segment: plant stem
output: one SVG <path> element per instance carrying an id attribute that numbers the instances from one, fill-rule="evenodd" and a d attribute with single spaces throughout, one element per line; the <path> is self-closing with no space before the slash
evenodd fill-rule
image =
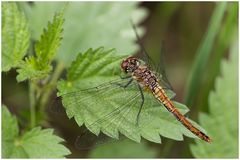
<path id="1" fill-rule="evenodd" d="M 29 81 L 29 91 L 30 107 L 30 114 L 31 124 L 31 128 L 33 128 L 36 124 L 36 106 L 35 95 L 34 93 L 35 91 L 33 82 Z"/>
<path id="2" fill-rule="evenodd" d="M 43 111 L 47 102 L 48 102 L 49 97 L 51 94 L 53 90 L 53 88 L 57 87 L 56 86 L 56 83 L 60 76 L 64 68 L 64 64 L 61 62 L 59 62 L 56 67 L 56 68 L 48 85 L 49 87 L 44 91 L 45 92 L 41 94 L 43 94 L 40 101 L 40 110 Z"/>

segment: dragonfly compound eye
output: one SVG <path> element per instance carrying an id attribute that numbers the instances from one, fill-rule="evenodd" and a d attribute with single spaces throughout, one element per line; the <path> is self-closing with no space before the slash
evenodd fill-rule
<path id="1" fill-rule="evenodd" d="M 121 64 L 121 68 L 127 73 L 132 72 L 139 66 L 139 61 L 134 57 L 128 57 L 128 58 L 123 60 Z"/>
<path id="2" fill-rule="evenodd" d="M 129 62 L 125 60 L 123 60 L 121 64 L 121 67 L 127 74 L 128 70 Z"/>

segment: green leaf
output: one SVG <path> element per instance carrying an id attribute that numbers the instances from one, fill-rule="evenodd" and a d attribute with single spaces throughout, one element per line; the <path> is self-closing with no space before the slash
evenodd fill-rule
<path id="1" fill-rule="evenodd" d="M 18 81 L 22 81 L 28 79 L 32 80 L 41 79 L 47 76 L 52 69 L 51 64 L 51 62 L 54 56 L 57 52 L 58 47 L 60 46 L 60 42 L 62 38 L 63 26 L 64 21 L 63 16 L 63 10 L 55 15 L 52 23 L 48 22 L 47 29 L 44 29 L 43 33 L 41 36 L 40 40 L 36 42 L 35 49 L 36 57 L 31 56 L 25 59 L 25 63 L 21 63 L 21 68 L 17 70 L 19 74 L 17 78 Z"/>
<path id="2" fill-rule="evenodd" d="M 149 148 L 146 144 L 142 143 L 136 143 L 131 141 L 127 139 L 113 143 L 109 143 L 102 146 L 97 147 L 97 148 L 91 151 L 89 157 L 92 158 L 155 158 L 157 155 L 157 151 Z"/>
<path id="3" fill-rule="evenodd" d="M 218 35 L 217 35 L 215 44 L 214 45 L 213 54 L 212 52 L 210 63 L 209 61 L 207 65 L 211 64 L 211 66 L 203 75 L 202 80 L 203 78 L 203 82 L 201 85 L 203 86 L 198 94 L 198 97 L 194 104 L 196 104 L 195 107 L 198 108 L 198 103 L 202 111 L 207 111 L 208 109 L 208 97 L 210 92 L 213 88 L 214 84 L 214 82 L 216 78 L 220 72 L 220 67 L 221 59 L 225 56 L 227 55 L 230 44 L 232 44 L 234 40 L 235 36 L 238 32 L 238 4 L 239 3 L 235 2 L 233 3 L 228 3 L 227 6 L 221 28 Z"/>
<path id="4" fill-rule="evenodd" d="M 216 3 L 216 7 L 210 21 L 209 26 L 200 46 L 199 47 L 197 51 L 195 59 L 188 80 L 186 91 L 185 101 L 187 105 L 192 105 L 194 98 L 198 92 L 196 91 L 199 87 L 199 83 L 200 83 L 203 76 L 202 76 L 207 65 L 206 64 L 208 61 L 213 47 L 214 41 L 219 31 L 224 14 L 227 4 L 226 2 L 218 2 L 220 3 Z"/>
<path id="5" fill-rule="evenodd" d="M 53 58 L 55 53 L 57 53 L 57 49 L 59 48 L 62 37 L 63 27 L 64 20 L 63 15 L 63 11 L 62 11 L 55 15 L 52 23 L 48 22 L 47 29 L 44 29 L 43 33 L 41 36 L 40 40 L 36 42 L 35 49 L 36 55 L 38 59 L 40 62 L 40 64 L 45 65 L 46 62 L 48 64 Z"/>
<path id="6" fill-rule="evenodd" d="M 35 57 L 30 56 L 25 59 L 25 62 L 21 63 L 21 68 L 19 69 L 17 69 L 17 71 L 19 74 L 17 76 L 17 81 L 19 82 L 23 81 L 27 79 L 36 80 L 41 79 L 47 76 L 52 69 L 53 68 L 49 65 L 44 66 L 44 68 L 39 68 L 39 63 Z"/>
<path id="7" fill-rule="evenodd" d="M 2 5 L 2 71 L 8 71 L 13 67 L 17 67 L 19 63 L 27 52 L 29 45 L 30 33 L 29 35 L 28 25 L 26 19 L 24 15 L 18 8 L 15 2 L 3 2 Z"/>
<path id="8" fill-rule="evenodd" d="M 6 106 L 4 105 L 2 105 L 2 157 L 5 158 L 9 157 L 11 155 L 13 146 L 14 139 L 18 136 L 19 132 L 17 121 L 16 117 L 11 115 Z"/>
<path id="9" fill-rule="evenodd" d="M 138 7 L 138 2 L 126 2 L 128 3 L 116 2 L 70 2 L 68 6 L 67 10 L 65 14 L 64 33 L 64 38 L 58 54 L 57 59 L 61 61 L 66 65 L 69 66 L 71 61 L 75 59 L 79 51 L 83 52 L 89 48 L 96 48 L 100 46 L 104 46 L 107 48 L 115 48 L 119 51 L 117 52 L 127 54 L 133 53 L 137 50 L 138 46 L 134 43 L 135 37 L 134 33 L 129 21 L 132 17 L 135 23 L 139 23 L 147 15 L 145 9 Z M 30 21 L 33 39 L 37 38 L 42 27 L 46 25 L 47 22 L 52 16 L 54 12 L 59 10 L 64 4 L 60 2 L 35 2 L 31 5 L 28 3 L 23 3 L 22 7 L 24 8 Z M 117 21 L 113 20 L 117 19 Z"/>
<path id="10" fill-rule="evenodd" d="M 25 151 L 27 154 L 29 158 L 62 158 L 66 155 L 70 154 L 70 152 L 67 148 L 60 144 L 60 143 L 64 141 L 63 139 L 57 136 L 53 135 L 53 129 L 47 129 L 41 130 L 41 128 L 39 127 L 37 127 L 26 133 L 21 137 L 19 144 Z"/>
<path id="11" fill-rule="evenodd" d="M 17 121 L 16 117 L 12 116 L 5 106 L 3 104 L 2 109 L 2 132 L 3 130 L 2 141 L 3 143 L 2 148 L 3 158 L 62 158 L 66 155 L 70 154 L 70 151 L 60 143 L 63 142 L 63 139 L 55 135 L 53 135 L 53 129 L 43 129 L 42 131 L 40 127 L 34 128 L 32 130 L 25 133 L 21 136 L 18 135 L 19 130 L 18 128 Z"/>
<path id="12" fill-rule="evenodd" d="M 196 145 L 191 145 L 191 150 L 194 156 L 198 158 L 237 158 L 239 150 L 238 145 L 238 40 L 235 40 L 235 43 L 231 51 L 229 60 L 223 60 L 221 67 L 221 77 L 216 78 L 215 87 L 215 91 L 212 91 L 209 97 L 210 115 L 202 114 L 200 116 L 200 123 L 205 126 L 213 140 L 212 144 L 206 144 L 196 140 Z"/>
<path id="13" fill-rule="evenodd" d="M 79 126 L 85 124 L 90 131 L 97 135 L 99 134 L 100 130 L 105 134 L 113 138 L 118 138 L 118 132 L 135 141 L 140 142 L 141 136 L 150 141 L 160 143 L 161 141 L 159 134 L 165 137 L 177 140 L 183 140 L 183 134 L 190 137 L 196 137 L 190 132 L 183 125 L 156 100 L 153 95 L 147 92 L 144 92 L 145 102 L 140 116 L 139 125 L 136 125 L 136 118 L 141 102 L 142 102 L 140 93 L 135 82 L 125 89 L 116 84 L 122 83 L 122 85 L 127 84 L 127 79 L 123 80 L 119 77 L 121 72 L 120 68 L 120 64 L 124 57 L 113 53 L 111 50 L 105 51 L 102 47 L 95 50 L 90 49 L 86 52 L 78 55 L 77 59 L 72 64 L 68 70 L 67 81 L 63 80 L 59 81 L 57 86 L 58 90 L 58 96 L 62 96 L 62 101 L 68 116 L 70 118 L 74 117 Z M 175 102 L 174 102 L 176 106 L 182 114 L 188 113 L 188 109 L 185 105 Z M 168 94 L 170 98 L 173 97 L 173 93 L 169 92 Z M 97 89 L 93 87 L 98 86 Z M 87 90 L 86 88 L 92 88 Z"/>

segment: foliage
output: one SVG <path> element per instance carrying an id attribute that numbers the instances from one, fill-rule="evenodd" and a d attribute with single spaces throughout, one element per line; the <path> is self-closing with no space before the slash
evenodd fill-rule
<path id="1" fill-rule="evenodd" d="M 210 92 L 213 88 L 215 79 L 218 75 L 220 73 L 221 59 L 224 57 L 228 50 L 230 45 L 235 41 L 235 35 L 237 34 L 238 30 L 238 3 L 234 2 L 232 3 L 228 3 L 226 9 L 225 13 L 225 17 L 223 20 L 219 33 L 216 38 L 216 43 L 215 41 L 213 52 L 215 52 L 211 54 L 211 57 L 207 65 L 211 65 L 211 66 L 203 75 L 202 80 L 203 78 L 203 83 L 200 85 L 204 86 L 202 90 L 198 93 L 197 101 L 195 101 L 196 106 L 194 107 L 198 107 L 201 108 L 201 111 L 207 111 L 208 105 L 208 97 Z"/>
<path id="2" fill-rule="evenodd" d="M 50 117 L 45 110 L 52 95 L 57 86 L 58 96 L 62 97 L 68 118 L 74 118 L 79 127 L 84 124 L 91 132 L 97 135 L 101 132 L 113 138 L 118 138 L 120 133 L 135 141 L 140 142 L 141 137 L 153 142 L 162 143 L 163 154 L 169 156 L 169 151 L 173 153 L 168 142 L 176 142 L 172 140 L 183 140 L 183 135 L 193 138 L 197 138 L 191 133 L 170 113 L 148 92 L 144 92 L 145 101 L 138 125 L 136 125 L 136 117 L 141 101 L 141 97 L 135 82 L 124 90 L 118 83 L 127 84 L 127 79 L 120 79 L 121 72 L 120 63 L 122 59 L 136 52 L 135 36 L 129 21 L 131 18 L 137 26 L 147 14 L 146 10 L 138 6 L 138 2 L 69 2 L 68 4 L 60 2 L 2 2 L 2 71 L 6 72 L 13 68 L 17 68 L 17 81 L 27 81 L 27 83 L 18 83 L 19 86 L 28 84 L 29 94 L 29 104 L 22 105 L 16 104 L 15 97 L 7 96 L 18 117 L 11 115 L 6 106 L 2 106 L 2 148 L 3 158 L 63 158 L 71 152 L 62 145 L 63 139 L 53 134 L 53 129 L 40 129 L 51 126 Z M 235 120 L 237 116 L 236 107 L 229 108 L 229 106 L 236 106 L 237 101 L 233 100 L 237 94 L 235 83 L 230 74 L 237 70 L 233 66 L 233 60 L 238 59 L 232 54 L 229 62 L 224 62 L 222 70 L 223 78 L 219 78 L 216 84 L 216 91 L 211 94 L 209 102 L 211 106 L 209 115 L 200 114 L 200 122 L 209 132 L 214 141 L 210 146 L 196 139 L 197 144 L 190 146 L 195 157 L 237 157 L 237 124 Z M 233 25 L 237 9 L 236 5 L 229 13 L 222 28 L 219 26 L 227 3 L 216 3 L 217 7 L 212 17 L 208 30 L 202 43 L 198 50 L 198 56 L 194 65 L 190 80 L 198 79 L 188 83 L 190 96 L 195 97 L 194 92 L 202 77 L 200 71 L 203 70 L 207 61 L 217 33 L 221 32 L 219 41 L 224 42 L 224 46 L 218 48 L 219 55 L 223 55 L 224 51 L 231 42 L 230 38 L 236 31 L 231 29 Z M 156 157 L 156 151 L 143 143 L 134 143 L 126 139 L 110 145 L 105 145 L 90 152 L 90 157 Z M 162 19 L 153 11 L 155 18 L 149 18 L 150 21 L 154 21 L 154 25 L 145 21 L 156 30 L 148 29 L 148 33 L 158 31 L 167 35 L 172 31 L 167 22 L 172 23 L 171 19 L 182 7 L 181 3 L 159 3 Z M 186 114 L 189 110 L 185 105 L 174 102 L 181 113 Z M 6 91 L 9 85 L 14 89 L 13 83 L 6 82 L 2 85 Z M 58 81 L 59 77 L 66 74 L 67 79 Z M 174 92 L 167 91 L 168 97 L 174 97 Z M 151 45 L 159 43 L 158 39 L 152 39 Z M 160 31 L 159 25 L 164 27 L 166 31 Z M 3 99 L 5 104 L 9 103 L 5 98 L 4 92 Z M 156 25 L 156 19 L 163 24 Z M 21 114 L 23 106 L 27 111 Z M 69 134 L 71 138 L 79 133 Z M 153 7 L 149 4 L 143 3 L 144 6 Z M 179 82 L 178 73 L 174 74 Z M 26 96 L 19 92 L 14 91 L 19 95 Z M 71 157 L 75 157 L 74 148 Z M 27 52 L 29 56 L 23 59 Z M 232 93 L 228 87 L 233 87 Z M 24 15 L 20 9 L 26 11 Z M 187 44 L 192 47 L 193 42 Z M 220 58 L 214 59 L 218 63 Z M 187 23 L 181 23 L 185 27 Z M 69 67 L 66 73 L 65 67 Z M 132 98 L 137 99 L 133 103 Z M 170 139 L 162 139 L 163 136 Z M 196 125 L 200 129 L 205 132 L 202 128 Z M 3 73 L 4 77 L 9 75 Z M 64 121 L 63 126 L 68 122 Z M 217 150 L 213 154 L 213 149 Z M 18 123 L 22 124 L 19 128 Z"/>
<path id="3" fill-rule="evenodd" d="M 47 76 L 52 69 L 51 62 L 53 58 L 56 53 L 59 46 L 60 46 L 60 42 L 62 38 L 63 24 L 64 21 L 63 16 L 63 11 L 55 15 L 52 23 L 48 22 L 48 28 L 44 30 L 39 41 L 35 44 L 35 49 L 36 57 L 31 56 L 25 59 L 25 63 L 21 64 L 21 68 L 17 70 L 20 73 L 17 77 L 18 82 L 28 79 L 34 80 L 39 79 L 41 79 Z"/>
<path id="4" fill-rule="evenodd" d="M 34 128 L 20 136 L 19 134 L 19 130 L 16 117 L 11 115 L 6 106 L 2 105 L 2 132 L 3 130 L 2 143 L 3 143 L 2 147 L 3 158 L 62 158 L 66 155 L 70 154 L 70 151 L 61 144 L 58 144 L 64 141 L 63 140 L 63 139 L 55 135 L 53 135 L 53 129 L 42 129 L 39 127 Z"/>
<path id="5" fill-rule="evenodd" d="M 147 147 L 148 146 L 144 143 L 136 143 L 126 139 L 125 140 L 119 141 L 115 143 L 110 143 L 99 147 L 91 151 L 89 157 L 92 158 L 155 158 L 156 156 L 156 150 L 153 150 Z"/>
<path id="6" fill-rule="evenodd" d="M 171 114 L 148 92 L 145 93 L 145 101 L 138 125 L 136 125 L 136 118 L 141 101 L 140 93 L 135 83 L 125 89 L 116 84 L 122 83 L 122 85 L 128 82 L 119 78 L 120 68 L 120 63 L 124 56 L 118 56 L 110 50 L 106 51 L 102 47 L 95 50 L 90 49 L 81 55 L 81 52 L 67 71 L 67 80 L 63 80 L 58 83 L 58 96 L 62 96 L 62 101 L 69 118 L 73 117 L 80 127 L 84 123 L 90 131 L 97 135 L 98 135 L 100 131 L 113 138 L 118 138 L 118 132 L 135 141 L 140 142 L 141 136 L 150 141 L 158 143 L 161 143 L 160 135 L 176 140 L 183 140 L 183 135 L 190 137 L 196 137 L 189 131 Z M 188 109 L 185 105 L 175 102 L 176 107 L 184 114 L 188 112 Z M 173 93 L 169 92 L 169 97 L 173 97 Z M 100 82 L 105 84 L 98 87 Z M 90 89 L 86 90 L 86 88 L 92 88 Z M 93 88 L 95 86 L 99 88 Z"/>
<path id="7" fill-rule="evenodd" d="M 2 27 L 3 33 L 3 71 L 7 71 L 12 67 L 16 67 L 18 72 L 17 79 L 18 82 L 29 80 L 29 86 L 30 112 L 30 121 L 23 130 L 25 133 L 20 136 L 17 124 L 17 119 L 13 118 L 6 123 L 13 122 L 12 127 L 5 127 L 4 142 L 4 157 L 29 158 L 60 158 L 70 153 L 65 147 L 59 144 L 63 139 L 53 135 L 53 129 L 47 129 L 41 130 L 40 127 L 36 127 L 39 114 L 45 121 L 40 119 L 41 122 L 47 122 L 45 109 L 49 96 L 52 92 L 65 66 L 69 65 L 71 60 L 75 58 L 76 54 L 79 50 L 86 49 L 93 45 L 94 46 L 102 45 L 117 46 L 121 50 L 120 45 L 125 45 L 123 55 L 126 55 L 133 51 L 137 48 L 133 41 L 135 38 L 133 32 L 129 34 L 131 27 L 128 23 L 132 15 L 137 23 L 146 15 L 145 9 L 136 9 L 136 2 L 126 4 L 120 3 L 100 3 L 96 5 L 96 3 L 69 3 L 69 6 L 64 3 L 56 3 L 34 2 L 34 4 L 26 3 L 11 3 L 3 2 L 3 23 Z M 30 48 L 31 55 L 22 60 L 27 50 L 30 43 L 30 36 L 32 37 L 34 49 Z M 118 24 L 113 23 L 109 24 L 109 18 L 119 18 L 119 13 L 124 13 L 123 19 L 119 19 Z M 24 9 L 29 21 L 26 21 L 24 14 L 18 10 L 17 5 Z M 62 46 L 63 26 L 65 30 L 66 37 Z M 56 69 L 51 64 L 56 58 L 57 62 Z M 102 26 L 101 30 L 93 27 L 91 26 Z M 54 15 L 53 21 L 46 23 Z M 28 33 L 28 23 L 32 34 Z M 42 34 L 40 37 L 41 30 L 47 25 Z M 72 70 L 74 76 L 70 76 L 73 80 L 76 72 Z M 59 46 L 61 52 L 56 56 Z M 110 32 L 114 25 L 117 28 Z M 90 23 L 89 18 L 95 18 Z M 63 22 L 65 21 L 64 15 L 67 19 L 67 23 Z M 90 16 L 85 16 L 87 12 Z M 105 36 L 104 31 L 109 36 Z M 53 69 L 53 75 L 50 74 Z M 73 16 L 78 14 L 79 17 Z M 43 148 L 40 150 L 35 148 Z M 52 7 L 52 10 L 47 7 Z M 79 59 L 84 57 L 79 56 Z M 13 133 L 8 135 L 8 132 Z M 75 27 L 80 25 L 82 27 Z M 118 36 L 121 38 L 114 38 Z M 31 127 L 30 131 L 27 130 Z M 110 63 L 108 66 L 111 67 Z"/>
<path id="8" fill-rule="evenodd" d="M 200 141 L 196 141 L 196 145 L 191 145 L 191 150 L 194 156 L 198 158 L 237 158 L 239 150 L 238 147 L 238 40 L 236 40 L 234 45 L 232 48 L 230 56 L 229 61 L 222 61 L 222 69 L 221 67 L 222 76 L 217 78 L 215 84 L 215 91 L 212 91 L 209 96 L 210 114 L 208 115 L 202 113 L 200 116 L 200 123 L 205 126 L 213 140 L 212 144 L 205 144 Z"/>
<path id="9" fill-rule="evenodd" d="M 65 15 L 66 20 L 64 26 L 64 38 L 61 46 L 57 55 L 57 60 L 58 60 L 64 63 L 67 67 L 73 59 L 74 60 L 78 52 L 82 52 L 90 48 L 96 48 L 100 46 L 103 46 L 107 48 L 115 48 L 118 50 L 118 54 L 121 53 L 134 53 L 138 46 L 134 43 L 135 37 L 129 21 L 131 17 L 134 19 L 135 23 L 139 23 L 146 15 L 146 10 L 140 8 L 136 9 L 138 2 L 130 2 L 126 3 L 118 2 L 69 2 Z M 35 2 L 32 6 L 27 3 L 23 3 L 22 6 L 25 10 L 29 21 L 32 33 L 32 38 L 37 39 L 41 30 L 46 24 L 48 19 L 52 17 L 53 13 L 60 9 L 64 4 L 60 2 Z M 44 13 L 44 16 L 41 14 Z"/>
<path id="10" fill-rule="evenodd" d="M 214 40 L 218 33 L 221 25 L 220 25 L 223 18 L 227 3 L 226 2 L 222 2 L 217 4 L 211 19 L 207 32 L 206 32 L 203 40 L 197 51 L 195 60 L 189 77 L 188 80 L 186 92 L 185 101 L 187 105 L 192 105 L 192 103 L 197 92 L 197 89 L 199 85 L 202 75 L 203 75 L 206 64 L 210 56 L 211 51 L 213 47 Z"/>
<path id="11" fill-rule="evenodd" d="M 13 67 L 17 67 L 26 53 L 28 48 L 29 44 L 30 35 L 28 29 L 28 25 L 25 17 L 23 13 L 18 10 L 18 5 L 17 7 L 16 3 L 10 2 L 3 2 L 2 5 L 2 71 L 8 71 Z"/>

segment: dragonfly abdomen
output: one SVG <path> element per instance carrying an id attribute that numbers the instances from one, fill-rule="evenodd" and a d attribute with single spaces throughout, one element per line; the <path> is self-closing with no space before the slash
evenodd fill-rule
<path id="1" fill-rule="evenodd" d="M 192 124 L 189 120 L 187 120 L 185 116 L 181 114 L 178 110 L 175 110 L 173 113 L 176 118 L 188 129 L 197 136 L 207 142 L 211 142 L 211 139 L 205 134 L 198 129 L 194 126 Z"/>
<path id="2" fill-rule="evenodd" d="M 153 93 L 156 98 L 166 107 L 168 111 L 173 113 L 176 109 L 173 105 L 171 101 L 166 94 L 163 88 L 158 84 L 153 90 Z"/>
<path id="3" fill-rule="evenodd" d="M 175 107 L 173 103 L 169 98 L 162 87 L 160 85 L 158 80 L 152 71 L 147 68 L 149 67 L 143 66 L 138 66 L 136 67 L 135 67 L 132 73 L 132 77 L 136 80 L 137 80 L 140 85 L 146 88 L 152 92 L 154 96 L 158 99 L 158 101 L 164 105 L 166 109 L 174 115 L 177 119 L 179 121 L 189 130 L 194 134 L 200 138 L 207 142 L 211 142 L 211 140 L 209 137 L 194 126 L 192 124 L 189 120 L 187 120 L 185 116 L 179 112 L 177 108 Z"/>
<path id="4" fill-rule="evenodd" d="M 164 105 L 166 109 L 174 115 L 177 119 L 179 121 L 188 129 L 194 134 L 200 138 L 206 141 L 207 142 L 211 142 L 211 139 L 209 137 L 194 126 L 192 124 L 189 120 L 187 120 L 185 116 L 179 112 L 179 111 L 174 105 L 170 99 L 169 99 L 164 90 L 160 85 L 156 85 L 158 86 L 154 88 L 154 92 L 153 93 L 156 98 Z"/>

